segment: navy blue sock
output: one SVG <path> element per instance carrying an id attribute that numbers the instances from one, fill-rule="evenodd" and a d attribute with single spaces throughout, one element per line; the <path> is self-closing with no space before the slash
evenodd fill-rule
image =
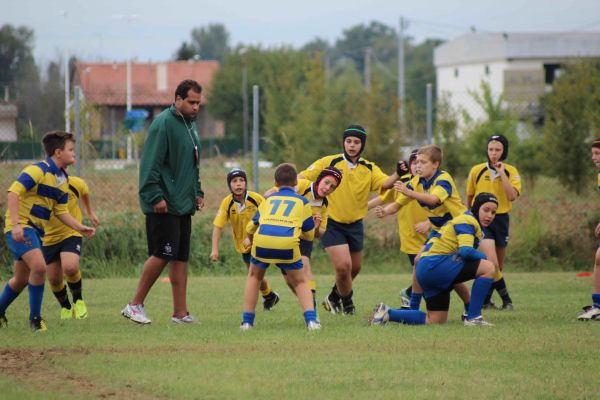
<path id="1" fill-rule="evenodd" d="M 512 300 L 508 292 L 504 278 L 501 278 L 501 279 L 493 283 L 492 287 L 497 291 L 501 298 L 503 302 L 503 304 L 512 303 Z"/>
<path id="2" fill-rule="evenodd" d="M 592 302 L 594 307 L 599 308 L 600 308 L 600 294 L 592 294 Z"/>
<path id="3" fill-rule="evenodd" d="M 469 308 L 470 304 L 471 303 L 464 303 L 464 311 L 468 313 Z"/>
<path id="4" fill-rule="evenodd" d="M 44 284 L 36 285 L 28 284 L 29 299 L 30 309 L 30 321 L 34 317 L 41 315 L 41 309 L 43 298 L 44 288 Z"/>
<path id="5" fill-rule="evenodd" d="M 310 321 L 317 322 L 317 318 L 316 311 L 314 310 L 309 310 L 304 312 L 304 318 L 307 325 Z"/>
<path id="6" fill-rule="evenodd" d="M 474 282 L 472 287 L 471 294 L 471 300 L 468 312 L 467 319 L 472 319 L 481 316 L 481 311 L 483 304 L 485 298 L 493 282 L 493 278 L 477 277 Z"/>
<path id="7" fill-rule="evenodd" d="M 242 324 L 247 323 L 253 326 L 255 317 L 255 313 L 253 312 L 243 312 L 242 315 Z"/>
<path id="8" fill-rule="evenodd" d="M 406 287 L 406 292 L 408 296 L 411 296 L 412 294 L 412 285 L 410 286 L 407 288 Z"/>
<path id="9" fill-rule="evenodd" d="M 426 313 L 419 310 L 411 310 L 393 309 L 388 310 L 389 320 L 396 322 L 412 325 L 421 325 L 425 324 L 426 320 Z"/>
<path id="10" fill-rule="evenodd" d="M 7 283 L 3 291 L 0 295 L 0 315 L 3 315 L 10 304 L 17 298 L 20 293 L 21 292 L 16 292 L 12 289 L 8 283 Z"/>
<path id="11" fill-rule="evenodd" d="M 410 303 L 410 309 L 413 310 L 419 310 L 422 297 L 422 293 L 415 293 L 414 290 L 411 294 Z"/>

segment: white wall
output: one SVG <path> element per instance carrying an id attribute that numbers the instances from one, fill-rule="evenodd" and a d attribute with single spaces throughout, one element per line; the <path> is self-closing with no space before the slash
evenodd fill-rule
<path id="1" fill-rule="evenodd" d="M 0 141 L 17 141 L 16 122 L 15 118 L 0 118 Z"/>

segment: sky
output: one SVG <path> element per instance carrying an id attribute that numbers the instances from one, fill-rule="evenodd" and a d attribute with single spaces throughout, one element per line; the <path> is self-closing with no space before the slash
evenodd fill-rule
<path id="1" fill-rule="evenodd" d="M 35 38 L 34 54 L 38 63 L 42 64 L 58 59 L 67 53 L 85 61 L 123 61 L 130 57 L 139 61 L 163 61 L 171 59 L 183 41 L 189 41 L 191 29 L 214 23 L 223 23 L 230 34 L 230 44 L 260 45 L 264 47 L 278 47 L 284 45 L 299 47 L 317 37 L 327 40 L 331 44 L 341 37 L 344 30 L 356 25 L 377 21 L 398 29 L 400 16 L 408 20 L 407 34 L 413 36 L 417 42 L 430 38 L 452 39 L 465 33 L 472 27 L 480 31 L 523 32 L 556 31 L 600 31 L 600 0 L 466 0 L 462 1 L 404 0 L 373 0 L 363 1 L 341 0 L 307 0 L 292 2 L 277 0 L 220 0 L 184 2 L 172 2 L 153 0 L 98 0 L 94 1 L 72 0 L 0 0 L 0 24 L 24 25 L 34 30 Z"/>

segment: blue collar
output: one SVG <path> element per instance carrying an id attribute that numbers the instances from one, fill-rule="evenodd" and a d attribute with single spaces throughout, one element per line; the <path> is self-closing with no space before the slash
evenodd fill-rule
<path id="1" fill-rule="evenodd" d="M 59 174 L 63 171 L 62 170 L 58 168 L 54 161 L 53 161 L 51 157 L 47 157 L 46 162 L 47 163 L 49 164 L 50 168 L 50 172 L 55 175 L 61 175 Z"/>
<path id="2" fill-rule="evenodd" d="M 295 193 L 295 191 L 293 187 L 285 186 L 283 186 L 279 188 L 279 192 L 288 191 L 292 193 Z"/>
<path id="3" fill-rule="evenodd" d="M 440 175 L 441 175 L 442 171 L 438 170 L 437 170 L 432 177 L 428 180 L 425 179 L 421 177 L 419 179 L 419 183 L 422 184 L 423 188 L 426 190 L 428 190 L 434 182 L 436 178 Z"/>

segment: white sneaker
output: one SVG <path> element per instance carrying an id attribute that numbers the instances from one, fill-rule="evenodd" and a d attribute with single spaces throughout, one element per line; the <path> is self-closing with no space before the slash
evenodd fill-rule
<path id="1" fill-rule="evenodd" d="M 410 297 L 407 292 L 407 289 L 402 289 L 404 290 L 401 290 L 399 295 L 401 300 L 401 309 L 410 309 Z"/>
<path id="2" fill-rule="evenodd" d="M 578 320 L 582 321 L 595 320 L 600 321 L 600 308 L 594 307 L 596 306 L 592 306 L 590 307 L 586 307 L 584 308 L 584 312 L 578 316 Z"/>
<path id="3" fill-rule="evenodd" d="M 369 325 L 385 325 L 389 320 L 389 313 L 390 307 L 383 303 L 379 303 L 375 308 L 373 313 L 369 320 Z"/>
<path id="4" fill-rule="evenodd" d="M 252 329 L 253 327 L 254 326 L 248 323 L 242 323 L 240 326 L 240 330 L 243 331 L 248 331 Z"/>
<path id="5" fill-rule="evenodd" d="M 313 331 L 320 330 L 321 328 L 321 324 L 317 321 L 309 321 L 307 325 L 307 330 L 309 331 Z"/>
<path id="6" fill-rule="evenodd" d="M 193 316 L 188 313 L 188 314 L 183 317 L 179 318 L 179 317 L 172 316 L 171 321 L 172 322 L 176 324 L 192 324 L 197 322 L 197 319 Z"/>
<path id="7" fill-rule="evenodd" d="M 466 319 L 463 321 L 463 325 L 466 326 L 494 326 L 494 325 L 484 320 L 482 316 L 480 316 L 470 319 Z"/>
<path id="8" fill-rule="evenodd" d="M 145 313 L 144 308 L 142 304 L 134 305 L 128 304 L 122 309 L 121 313 L 124 317 L 129 319 L 134 322 L 141 324 L 149 324 L 152 322 Z"/>

